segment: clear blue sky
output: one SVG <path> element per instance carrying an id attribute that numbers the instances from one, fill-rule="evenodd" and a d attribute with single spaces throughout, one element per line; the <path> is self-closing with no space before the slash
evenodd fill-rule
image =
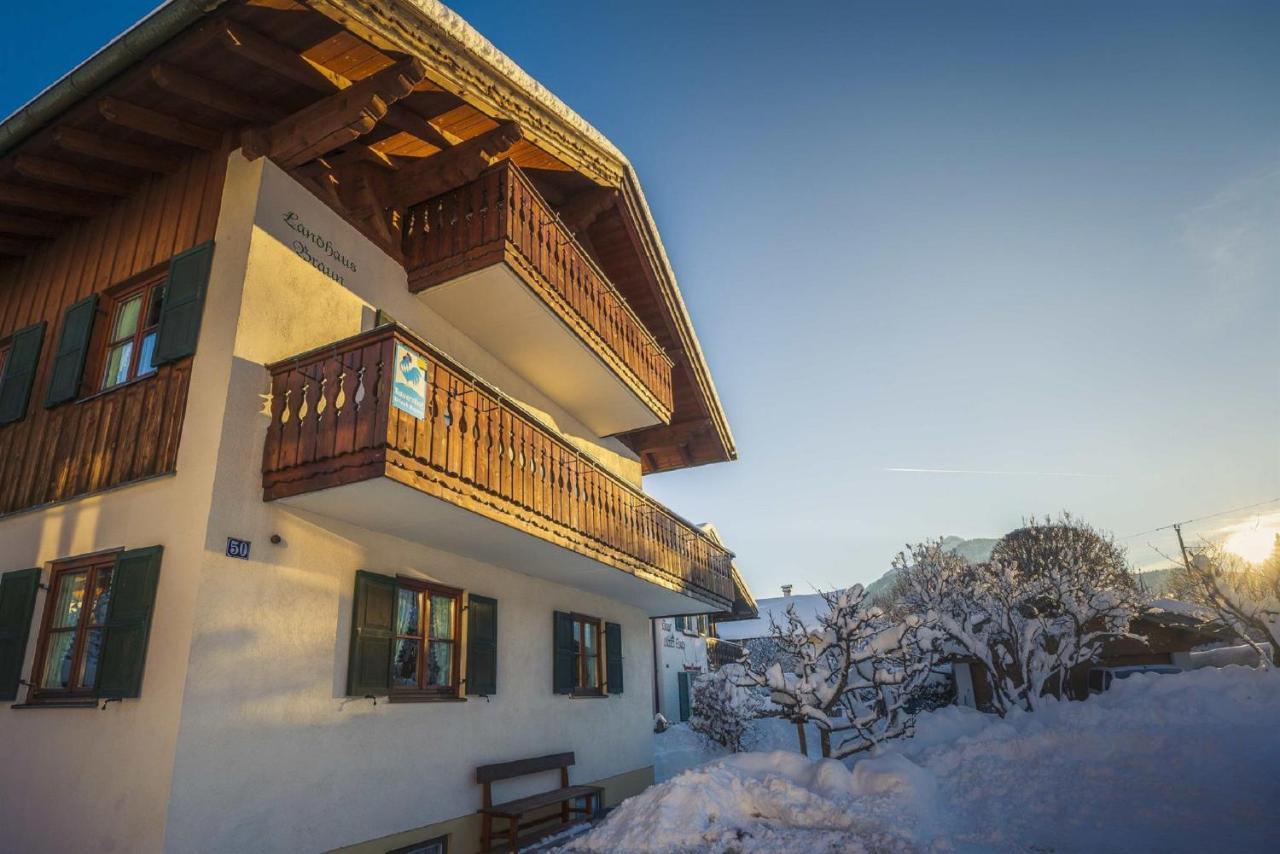
<path id="1" fill-rule="evenodd" d="M 718 523 L 757 595 L 773 595 L 779 583 L 826 586 L 875 579 L 901 544 L 933 535 L 999 536 L 1026 515 L 1068 510 L 1123 536 L 1173 521 L 1280 497 L 1280 3 L 607 3 L 455 3 L 454 9 L 626 151 L 642 178 L 736 433 L 741 461 L 651 477 L 646 488 L 680 512 Z M 2 112 L 8 112 L 141 15 L 149 3 L 71 3 L 55 18 L 30 3 L 7 10 Z M 1166 533 L 1125 540 L 1136 563 L 1146 564 L 1173 541 Z M 893 473 L 890 468 L 960 469 L 1020 474 Z M 1202 531 L 1251 518 L 1247 512 L 1191 526 Z"/>

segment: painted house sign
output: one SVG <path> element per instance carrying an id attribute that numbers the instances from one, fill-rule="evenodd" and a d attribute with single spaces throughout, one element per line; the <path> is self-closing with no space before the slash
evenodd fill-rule
<path id="1" fill-rule="evenodd" d="M 425 418 L 428 363 L 426 357 L 397 340 L 394 353 L 394 367 L 392 391 L 392 406 L 418 419 Z"/>

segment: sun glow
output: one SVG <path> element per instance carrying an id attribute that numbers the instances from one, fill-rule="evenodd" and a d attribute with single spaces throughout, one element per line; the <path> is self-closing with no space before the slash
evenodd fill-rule
<path id="1" fill-rule="evenodd" d="M 1268 522 L 1266 523 L 1249 523 L 1233 527 L 1223 542 L 1224 549 L 1252 563 L 1261 563 L 1272 553 L 1276 537 L 1280 532 L 1280 524 Z"/>

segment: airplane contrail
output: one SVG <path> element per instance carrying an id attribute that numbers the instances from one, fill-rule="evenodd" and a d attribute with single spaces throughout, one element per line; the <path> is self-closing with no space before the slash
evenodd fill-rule
<path id="1" fill-rule="evenodd" d="M 1064 472 L 1016 471 L 944 469 L 901 467 L 886 467 L 884 471 L 907 473 L 956 474 L 967 475 L 996 475 L 1017 476 L 1062 477 L 1101 479 L 1117 477 L 1114 475 Z"/>

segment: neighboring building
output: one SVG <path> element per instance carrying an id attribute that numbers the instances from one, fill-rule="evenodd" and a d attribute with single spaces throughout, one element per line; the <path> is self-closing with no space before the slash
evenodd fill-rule
<path id="1" fill-rule="evenodd" d="M 1115 676 L 1122 678 L 1137 671 L 1174 672 L 1197 666 L 1191 653 L 1196 647 L 1224 642 L 1224 634 L 1205 623 L 1182 604 L 1168 600 L 1158 600 L 1131 621 L 1130 631 L 1146 639 L 1112 638 L 1105 643 L 1099 660 L 1081 665 L 1070 671 L 1066 694 L 1073 699 L 1085 699 L 1091 693 L 1107 689 Z M 985 665 L 973 658 L 963 655 L 948 656 L 955 690 L 955 704 L 986 711 L 991 708 L 991 685 Z M 1048 685 L 1048 689 L 1056 693 L 1057 685 Z"/>
<path id="2" fill-rule="evenodd" d="M 828 612 L 828 604 L 821 593 L 816 593 L 793 595 L 793 587 L 789 584 L 781 586 L 783 596 L 761 599 L 756 602 L 757 614 L 753 617 L 737 617 L 731 621 L 716 620 L 715 633 L 721 640 L 733 642 L 741 647 L 748 659 L 758 666 L 765 666 L 781 659 L 772 634 L 772 625 L 787 627 L 787 611 L 791 608 L 807 627 L 816 628 L 820 625 L 819 616 Z"/>
<path id="3" fill-rule="evenodd" d="M 574 750 L 573 783 L 599 783 L 611 804 L 652 781 L 653 616 L 752 613 L 725 545 L 644 494 L 642 475 L 736 458 L 732 435 L 633 169 L 613 145 L 434 0 L 206 1 L 172 0 L 0 125 L 0 699 L 0 818 L 6 851 L 385 851 L 445 838 L 450 854 L 478 848 L 476 766 Z M 500 794 L 545 790 L 554 780 L 529 778 Z"/>
<path id="4" fill-rule="evenodd" d="M 730 611 L 710 614 L 667 617 L 652 621 L 655 676 L 654 711 L 670 722 L 687 721 L 690 713 L 693 681 L 701 674 L 712 672 L 724 664 L 739 660 L 743 651 L 740 645 L 717 637 L 719 626 L 735 620 L 750 619 L 756 615 L 756 605 L 735 566 L 733 576 L 736 588 L 734 607 Z M 705 524 L 699 527 L 715 542 L 723 544 L 715 525 Z"/>

